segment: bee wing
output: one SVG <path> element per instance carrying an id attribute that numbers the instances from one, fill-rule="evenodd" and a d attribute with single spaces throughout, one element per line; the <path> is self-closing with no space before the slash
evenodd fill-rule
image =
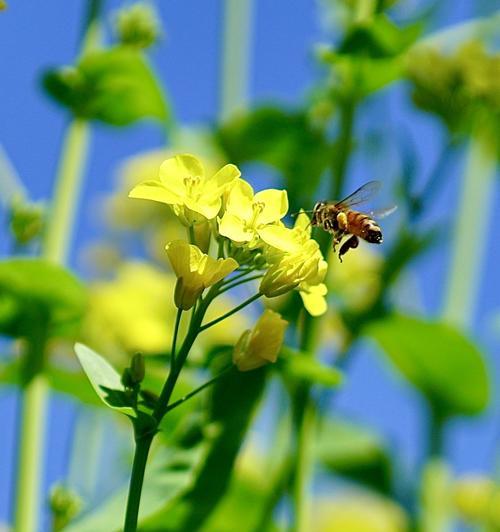
<path id="1" fill-rule="evenodd" d="M 396 205 L 393 206 L 389 207 L 372 211 L 369 213 L 369 216 L 375 219 L 382 219 L 388 216 L 398 209 Z"/>
<path id="2" fill-rule="evenodd" d="M 361 204 L 368 200 L 378 192 L 381 186 L 380 181 L 369 181 L 360 187 L 350 195 L 335 204 L 338 208 L 346 208 Z"/>

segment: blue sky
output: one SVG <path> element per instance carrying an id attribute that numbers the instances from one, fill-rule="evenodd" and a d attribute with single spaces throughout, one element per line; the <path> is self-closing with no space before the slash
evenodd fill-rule
<path id="1" fill-rule="evenodd" d="M 75 56 L 85 1 L 16 2 L 11 0 L 8 11 L 0 15 L 0 141 L 34 200 L 49 199 L 67 116 L 41 93 L 39 81 L 41 72 L 48 66 L 71 63 Z M 219 90 L 222 1 L 166 0 L 158 4 L 165 28 L 166 39 L 152 54 L 155 67 L 166 86 L 178 119 L 185 124 L 212 123 L 219 114 Z M 314 45 L 326 36 L 318 20 L 317 3 L 310 0 L 255 0 L 249 91 L 251 102 L 274 101 L 298 103 L 318 73 L 312 54 Z M 339 411 L 381 429 L 404 456 L 408 469 L 416 462 L 423 426 L 422 411 L 418 396 L 389 370 L 371 348 L 359 347 L 348 382 L 334 405 Z M 78 269 L 78 248 L 99 234 L 99 225 L 94 218 L 95 198 L 112 189 L 115 169 L 124 158 L 143 150 L 163 146 L 163 132 L 151 123 L 117 131 L 101 125 L 94 128 L 84 191 L 79 212 L 71 264 Z M 397 86 L 365 105 L 358 126 L 361 130 L 381 128 L 397 135 L 400 128 L 409 130 L 416 139 L 422 165 L 420 179 L 425 177 L 438 153 L 443 129 L 434 119 L 408 108 L 408 92 L 404 86 Z M 497 450 L 495 446 L 499 420 L 490 415 L 481 420 L 457 422 L 448 431 L 447 450 L 458 470 L 491 469 Z M 498 338 L 490 325 L 490 318 L 498 308 L 500 284 L 496 267 L 500 262 L 499 245 L 489 248 L 472 334 L 492 354 L 498 355 Z M 52 401 L 52 423 L 49 427 L 49 452 L 46 485 L 59 478 L 67 466 L 68 434 L 73 424 L 75 406 L 58 397 Z M 423 295 L 424 309 L 431 314 L 438 313 L 447 264 L 447 243 L 416 266 L 416 274 L 425 284 Z M 494 2 L 441 1 L 436 25 L 445 26 L 489 11 Z M 8 492 L 11 480 L 14 442 L 1 437 L 0 445 L 0 494 L 0 522 L 8 518 Z M 379 161 L 374 165 L 362 156 L 353 161 L 349 178 L 352 185 L 374 178 L 390 181 L 383 174 L 387 167 Z M 5 433 L 11 438 L 16 404 L 12 393 L 3 390 L 0 394 L 0 413 L 9 429 Z M 451 212 L 458 193 L 452 183 L 445 188 L 438 203 L 431 211 L 431 219 Z M 398 164 L 389 146 L 385 161 L 390 168 Z M 7 253 L 7 242 L 0 231 L 0 255 Z M 463 161 L 459 157 L 449 171 L 460 172 Z M 110 1 L 110 11 L 118 6 L 120 2 Z M 402 2 L 414 7 L 423 2 Z"/>

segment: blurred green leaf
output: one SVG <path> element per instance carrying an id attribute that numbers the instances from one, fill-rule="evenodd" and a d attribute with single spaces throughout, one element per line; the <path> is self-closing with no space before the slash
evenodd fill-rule
<path id="1" fill-rule="evenodd" d="M 265 382 L 266 368 L 262 368 L 249 372 L 230 371 L 219 380 L 212 390 L 207 422 L 217 430 L 213 437 L 209 451 L 192 487 L 183 497 L 175 501 L 175 505 L 167 504 L 157 515 L 141 523 L 141 530 L 183 531 L 188 532 L 200 530 L 226 492 L 229 485 L 235 462 L 256 406 L 262 394 Z"/>
<path id="2" fill-rule="evenodd" d="M 331 418 L 322 420 L 319 430 L 314 439 L 316 456 L 322 465 L 329 470 L 335 473 L 370 486 L 385 494 L 389 493 L 391 489 L 392 466 L 390 456 L 386 444 L 379 435 L 367 428 L 338 418 Z"/>
<path id="3" fill-rule="evenodd" d="M 114 369 L 105 359 L 89 348 L 82 344 L 75 344 L 75 351 L 81 365 L 91 384 L 99 398 L 109 407 L 122 413 L 132 417 L 136 417 L 136 412 L 132 407 L 125 392 L 120 376 Z"/>
<path id="4" fill-rule="evenodd" d="M 100 121 L 115 126 L 126 126 L 142 119 L 149 118 L 165 121 L 168 116 L 167 105 L 159 83 L 143 55 L 138 51 L 125 47 L 116 47 L 111 49 L 95 51 L 84 55 L 76 67 L 65 67 L 47 71 L 43 78 L 43 84 L 46 91 L 55 101 L 71 110 L 76 116 Z"/>
<path id="5" fill-rule="evenodd" d="M 199 532 L 233 532 L 237 522 L 238 532 L 255 532 L 260 524 L 261 514 L 266 505 L 269 494 L 269 486 L 263 484 L 262 480 L 251 475 L 249 471 L 236 471 L 226 494 L 207 521 L 201 528 Z M 275 529 L 271 527 L 267 527 L 264 532 L 270 532 Z"/>
<path id="6" fill-rule="evenodd" d="M 393 57 L 400 54 L 416 41 L 423 29 L 421 22 L 414 23 L 403 27 L 399 27 L 395 24 L 384 14 L 378 14 L 370 19 L 354 25 L 350 29 L 346 34 L 338 49 L 338 54 L 353 55 L 357 55 L 365 57 L 379 58 L 384 58 Z"/>
<path id="7" fill-rule="evenodd" d="M 489 400 L 489 378 L 483 357 L 478 348 L 457 329 L 445 323 L 426 321 L 420 318 L 398 315 L 393 315 L 370 325 L 365 333 L 374 338 L 391 361 L 412 384 L 420 390 L 443 415 L 477 414 L 485 409 Z"/>
<path id="8" fill-rule="evenodd" d="M 83 284 L 66 269 L 41 259 L 23 259 L 17 258 L 0 261 L 0 333 L 15 337 L 22 337 L 28 335 L 32 328 L 34 320 L 43 315 L 48 321 L 51 336 L 64 335 L 68 330 L 68 326 L 75 325 L 83 315 L 86 307 L 86 292 Z"/>
<path id="9" fill-rule="evenodd" d="M 319 362 L 315 358 L 304 353 L 297 352 L 287 348 L 283 348 L 282 355 L 278 358 L 277 367 L 288 377 L 305 381 L 311 384 L 317 384 L 328 387 L 338 387 L 342 382 L 343 376 L 342 372 L 335 368 L 327 366 Z"/>
<path id="10" fill-rule="evenodd" d="M 158 450 L 152 463 L 148 465 L 141 500 L 139 519 L 143 520 L 159 511 L 168 501 L 172 501 L 179 497 L 192 483 L 196 472 L 203 462 L 207 447 L 206 442 L 202 441 L 190 448 L 174 447 Z M 71 532 L 109 531 L 121 530 L 123 525 L 127 498 L 128 486 L 125 486 L 112 496 L 96 509 L 85 513 L 64 531 Z"/>
<path id="11" fill-rule="evenodd" d="M 283 174 L 291 203 L 291 210 L 295 211 L 310 204 L 322 174 L 330 162 L 331 148 L 323 131 L 314 127 L 305 112 L 281 109 L 274 107 L 262 107 L 245 114 L 236 116 L 221 126 L 216 133 L 216 139 L 230 161 L 238 165 L 251 161 L 258 161 L 271 165 Z"/>

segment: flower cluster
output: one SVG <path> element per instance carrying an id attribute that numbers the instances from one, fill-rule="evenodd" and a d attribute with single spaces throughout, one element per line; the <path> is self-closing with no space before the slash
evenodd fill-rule
<path id="1" fill-rule="evenodd" d="M 189 228 L 192 243 L 178 240 L 167 244 L 168 258 L 177 277 L 175 301 L 177 307 L 186 310 L 193 307 L 206 288 L 220 283 L 234 271 L 238 277 L 257 273 L 261 279 L 259 293 L 270 298 L 295 290 L 299 291 L 306 309 L 314 316 L 326 312 L 326 287 L 324 282 L 327 266 L 316 241 L 311 238 L 310 221 L 304 213 L 300 214 L 293 228 L 285 227 L 283 220 L 289 208 L 286 190 L 268 189 L 256 193 L 244 179 L 236 166 L 228 164 L 211 176 L 207 175 L 201 162 L 192 155 L 186 154 L 169 158 L 161 164 L 158 178 L 141 182 L 131 190 L 130 197 L 150 200 L 168 205 L 182 224 Z M 216 258 L 210 255 L 210 240 L 216 249 Z"/>
<path id="2" fill-rule="evenodd" d="M 408 76 L 414 85 L 413 99 L 418 106 L 441 117 L 453 132 L 468 126 L 472 117 L 481 109 L 488 115 L 497 116 L 500 111 L 500 54 L 496 53 L 490 54 L 481 42 L 470 41 L 457 48 L 453 53 L 447 54 L 435 48 L 422 46 L 415 47 L 409 54 L 406 68 Z"/>

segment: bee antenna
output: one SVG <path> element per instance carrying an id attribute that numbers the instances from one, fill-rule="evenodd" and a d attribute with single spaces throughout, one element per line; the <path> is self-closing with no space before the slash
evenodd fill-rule
<path id="1" fill-rule="evenodd" d="M 301 210 L 301 211 L 293 213 L 290 214 L 291 217 L 295 217 L 299 215 L 300 213 L 304 213 L 309 214 L 307 213 L 312 213 L 315 211 L 311 210 Z"/>

